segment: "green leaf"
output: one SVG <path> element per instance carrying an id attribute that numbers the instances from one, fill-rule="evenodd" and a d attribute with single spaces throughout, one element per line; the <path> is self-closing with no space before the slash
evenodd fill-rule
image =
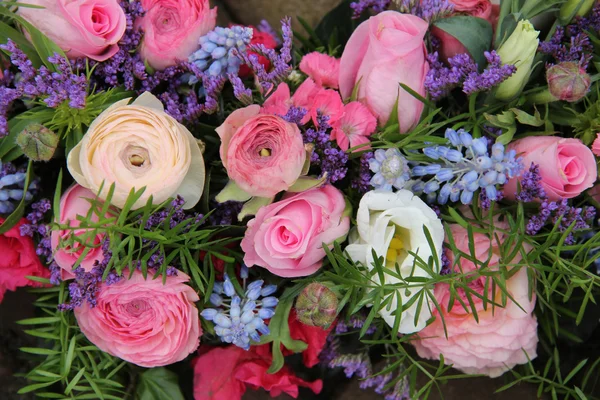
<path id="1" fill-rule="evenodd" d="M 142 400 L 161 400 L 165 399 L 174 400 L 185 400 L 179 386 L 177 374 L 162 367 L 160 368 L 153 368 L 146 371 L 140 375 L 140 382 L 137 388 L 137 399 Z"/>
<path id="2" fill-rule="evenodd" d="M 540 115 L 536 108 L 534 115 L 531 115 L 523 111 L 516 108 L 511 108 L 511 110 L 515 115 L 517 120 L 522 124 L 538 127 L 544 125 L 544 121 L 541 119 Z"/>
<path id="3" fill-rule="evenodd" d="M 352 19 L 353 11 L 350 5 L 354 0 L 343 0 L 340 4 L 326 15 L 320 22 L 315 29 L 315 33 L 322 43 L 329 43 L 331 48 L 332 45 L 339 46 L 339 51 L 342 52 L 346 44 L 352 34 L 360 23 L 367 19 L 366 14 L 357 19 Z M 337 38 L 337 43 L 331 43 L 330 39 L 334 36 Z"/>
<path id="4" fill-rule="evenodd" d="M 486 63 L 484 52 L 489 50 L 491 45 L 493 32 L 491 24 L 487 21 L 481 18 L 466 16 L 452 16 L 454 17 L 444 18 L 433 24 L 455 38 L 462 44 L 463 44 L 469 53 L 477 63 L 480 69 L 483 69 Z"/>

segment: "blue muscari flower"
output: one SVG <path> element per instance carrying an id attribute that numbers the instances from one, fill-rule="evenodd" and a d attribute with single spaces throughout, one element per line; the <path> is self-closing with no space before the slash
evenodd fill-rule
<path id="1" fill-rule="evenodd" d="M 3 164 L 0 160 L 0 214 L 7 214 L 11 213 L 15 210 L 16 206 L 23 198 L 25 195 L 25 200 L 30 201 L 33 197 L 32 191 L 37 187 L 36 182 L 31 183 L 28 191 L 24 191 L 26 176 L 25 172 L 16 172 L 14 166 L 9 163 Z"/>
<path id="2" fill-rule="evenodd" d="M 507 180 L 520 174 L 523 167 L 520 158 L 516 158 L 516 152 L 512 150 L 507 152 L 502 144 L 496 143 L 491 148 L 491 155 L 488 149 L 488 142 L 486 138 L 473 138 L 471 134 L 463 130 L 456 131 L 448 128 L 444 136 L 448 139 L 448 146 L 431 146 L 423 149 L 423 154 L 438 162 L 415 165 L 412 170 L 412 177 L 419 179 L 412 186 L 413 193 L 426 193 L 429 202 L 436 201 L 440 204 L 445 204 L 449 201 L 471 204 L 475 191 L 482 189 L 490 200 L 496 200 L 498 196 L 497 185 L 504 185 Z M 423 179 L 427 176 L 432 176 L 427 180 Z"/>
<path id="3" fill-rule="evenodd" d="M 189 57 L 189 61 L 202 71 L 206 71 L 211 76 L 217 77 L 218 76 L 227 77 L 227 74 L 237 74 L 241 65 L 241 61 L 234 51 L 245 52 L 252 39 L 253 33 L 252 28 L 238 26 L 234 26 L 230 28 L 217 27 L 199 39 L 200 49 L 195 52 Z M 190 79 L 189 84 L 193 84 L 197 82 L 197 78 L 193 75 Z"/>
<path id="4" fill-rule="evenodd" d="M 226 273 L 223 281 L 215 284 L 209 301 L 216 307 L 204 309 L 200 315 L 207 320 L 212 321 L 215 325 L 215 332 L 223 342 L 231 343 L 248 351 L 251 341 L 260 342 L 260 334 L 269 334 L 269 329 L 265 321 L 273 317 L 278 301 L 277 297 L 271 296 L 278 288 L 274 285 L 265 285 L 263 280 L 252 281 L 246 288 L 246 281 L 248 274 L 243 265 L 241 275 L 245 289 L 244 296 L 238 295 L 232 282 Z"/>
<path id="5" fill-rule="evenodd" d="M 404 188 L 410 178 L 410 168 L 406 159 L 396 148 L 385 149 L 379 149 L 374 152 L 374 157 L 369 160 L 369 166 L 371 171 L 375 173 L 370 182 L 371 185 L 377 189 L 391 191 L 393 187 L 400 189 Z"/>

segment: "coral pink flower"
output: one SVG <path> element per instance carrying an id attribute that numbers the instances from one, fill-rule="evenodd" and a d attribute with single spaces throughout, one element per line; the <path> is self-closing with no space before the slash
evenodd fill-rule
<path id="1" fill-rule="evenodd" d="M 367 107 L 359 102 L 350 102 L 344 108 L 344 115 L 334 124 L 330 139 L 336 140 L 339 147 L 343 150 L 347 150 L 351 147 L 353 148 L 357 146 L 369 143 L 369 136 L 377 129 L 377 120 Z M 354 151 L 361 151 L 369 148 L 369 146 L 362 146 Z"/>
<path id="2" fill-rule="evenodd" d="M 85 336 L 101 350 L 136 365 L 149 368 L 168 365 L 182 360 L 197 349 L 202 332 L 197 309 L 194 303 L 200 299 L 193 289 L 184 283 L 190 280 L 188 276 L 179 271 L 176 276 L 168 276 L 164 285 L 162 277 L 145 279 L 142 272 L 136 270 L 128 280 L 128 273 L 118 282 L 111 285 L 102 284 L 97 295 L 97 305 L 92 308 L 87 302 L 74 310 L 78 324 Z"/>
<path id="3" fill-rule="evenodd" d="M 317 52 L 313 52 L 305 55 L 302 59 L 299 66 L 300 70 L 313 79 L 318 86 L 327 87 L 334 89 L 338 89 L 339 85 L 339 74 L 340 60 L 322 53 Z"/>
<path id="4" fill-rule="evenodd" d="M 289 86 L 285 83 L 280 83 L 275 91 L 271 93 L 265 101 L 260 111 L 261 114 L 284 115 L 288 112 L 291 104 L 290 91 Z"/>
<path id="5" fill-rule="evenodd" d="M 340 96 L 339 92 L 328 89 L 321 89 L 316 94 L 313 101 L 312 106 L 310 109 L 310 115 L 315 125 L 319 125 L 317 118 L 319 114 L 329 116 L 328 123 L 331 126 L 335 125 L 338 120 L 344 115 L 344 105 Z"/>

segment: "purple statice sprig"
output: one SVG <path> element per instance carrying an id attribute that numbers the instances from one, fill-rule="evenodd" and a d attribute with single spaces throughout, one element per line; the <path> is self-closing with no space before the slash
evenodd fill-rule
<path id="1" fill-rule="evenodd" d="M 430 69 L 425 78 L 425 87 L 433 100 L 438 100 L 446 96 L 455 88 L 462 87 L 464 93 L 469 95 L 490 90 L 512 76 L 516 71 L 516 67 L 511 64 L 503 65 L 499 55 L 495 51 L 483 53 L 488 63 L 485 69 L 480 73 L 478 71 L 478 66 L 470 56 L 466 53 L 458 54 L 448 59 L 448 66 L 439 60 L 439 56 L 437 52 L 429 54 L 427 58 L 430 66 Z"/>
<path id="2" fill-rule="evenodd" d="M 432 23 L 440 19 L 450 16 L 454 11 L 454 3 L 448 0 L 395 0 L 397 10 L 402 13 L 415 15 L 428 22 Z"/>
<path id="3" fill-rule="evenodd" d="M 350 4 L 350 8 L 353 10 L 353 14 L 352 18 L 356 19 L 360 18 L 363 13 L 368 10 L 372 11 L 374 13 L 379 13 L 387 10 L 392 0 L 359 0 Z"/>
<path id="4" fill-rule="evenodd" d="M 331 132 L 330 134 L 331 127 L 329 124 L 329 116 L 318 113 L 316 127 L 307 129 L 303 131 L 304 144 L 309 143 L 315 145 L 311 157 L 311 165 L 318 166 L 321 171 L 321 176 L 325 176 L 327 181 L 333 183 L 344 179 L 348 170 L 349 157 L 347 153 L 339 148 L 335 143 L 330 140 Z"/>
<path id="5" fill-rule="evenodd" d="M 374 156 L 374 152 L 366 152 L 361 155 L 359 168 L 355 178 L 352 179 L 350 184 L 352 188 L 357 190 L 359 194 L 363 195 L 370 190 L 372 186 L 371 181 L 373 175 L 370 169 L 370 161 Z"/>

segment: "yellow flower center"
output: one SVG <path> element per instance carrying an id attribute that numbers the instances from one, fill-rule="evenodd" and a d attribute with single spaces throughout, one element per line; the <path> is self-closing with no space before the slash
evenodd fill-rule
<path id="1" fill-rule="evenodd" d="M 267 148 L 262 148 L 259 153 L 261 157 L 269 157 L 271 154 L 271 150 Z"/>
<path id="2" fill-rule="evenodd" d="M 401 238 L 397 235 L 395 235 L 392 239 L 386 254 L 386 259 L 392 260 L 396 260 L 400 254 L 400 253 L 404 248 L 404 244 Z"/>
<path id="3" fill-rule="evenodd" d="M 395 225 L 394 227 L 395 231 L 386 253 L 386 264 L 388 268 L 393 268 L 397 262 L 400 266 L 404 260 L 408 255 L 407 249 L 410 249 L 410 234 L 408 230 L 399 226 Z"/>

